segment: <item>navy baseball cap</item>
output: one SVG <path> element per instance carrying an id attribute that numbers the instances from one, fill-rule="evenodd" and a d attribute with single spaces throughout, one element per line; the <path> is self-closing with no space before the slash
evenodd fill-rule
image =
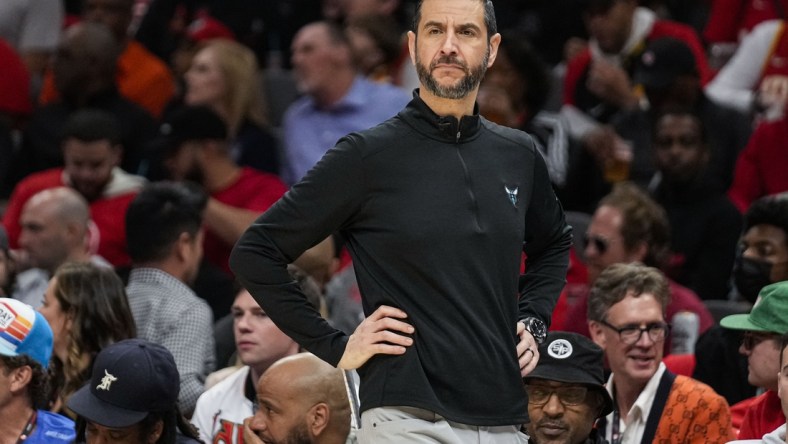
<path id="1" fill-rule="evenodd" d="M 677 76 L 687 74 L 698 75 L 695 57 L 689 46 L 682 41 L 674 38 L 664 37 L 649 42 L 635 64 L 633 79 L 634 83 L 642 85 L 646 88 L 663 89 L 669 87 Z"/>
<path id="2" fill-rule="evenodd" d="M 97 355 L 93 368 L 90 382 L 77 391 L 67 402 L 68 408 L 87 420 L 106 427 L 115 428 L 129 427 L 140 422 L 151 412 L 165 412 L 174 408 L 178 399 L 180 384 L 179 374 L 172 354 L 163 346 L 140 339 L 127 339 L 108 346 Z"/>
<path id="3" fill-rule="evenodd" d="M 599 392 L 603 398 L 603 408 L 600 417 L 612 412 L 613 402 L 605 387 L 603 351 L 600 347 L 586 337 L 575 333 L 563 332 L 550 332 L 539 348 L 540 357 L 537 365 L 532 372 L 525 377 L 526 382 L 532 378 L 536 378 L 573 384 L 581 384 L 589 387 Z"/>

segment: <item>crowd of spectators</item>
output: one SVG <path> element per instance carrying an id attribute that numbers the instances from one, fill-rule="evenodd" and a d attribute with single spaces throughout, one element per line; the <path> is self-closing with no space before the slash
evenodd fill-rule
<path id="1" fill-rule="evenodd" d="M 235 279 L 227 263 L 231 249 L 246 228 L 302 178 L 343 135 L 375 126 L 402 110 L 419 84 L 405 38 L 417 0 L 34 0 L 9 0 L 0 8 L 0 299 L 0 314 L 22 310 L 25 317 L 50 325 L 49 349 L 21 360 L 3 348 L 4 319 L 0 319 L 0 374 L 28 367 L 34 384 L 24 410 L 67 429 L 74 419 L 79 441 L 117 426 L 165 440 L 236 442 L 308 437 L 312 442 L 353 440 L 356 417 L 352 374 L 332 373 L 281 332 Z M 550 329 L 586 353 L 599 353 L 582 335 L 595 341 L 608 357 L 607 380 L 616 406 L 596 390 L 585 419 L 597 425 L 593 443 L 622 438 L 609 422 L 641 406 L 640 392 L 626 393 L 628 378 L 638 380 L 624 356 L 649 341 L 640 352 L 658 361 L 647 378 L 664 378 L 701 404 L 709 418 L 702 433 L 664 422 L 681 414 L 671 411 L 652 433 L 671 442 L 720 442 L 761 437 L 786 424 L 777 388 L 785 392 L 780 336 L 788 332 L 788 134 L 788 0 L 572 0 L 536 1 L 494 0 L 503 39 L 495 61 L 481 84 L 476 109 L 490 121 L 529 132 L 546 162 L 550 180 L 575 230 L 567 283 L 553 313 Z M 310 302 L 334 327 L 350 333 L 363 318 L 360 291 L 340 233 L 334 233 L 293 261 L 291 274 L 312 298 Z M 178 377 L 151 399 L 150 415 L 108 421 L 96 407 L 113 382 L 93 365 L 110 359 L 111 353 L 152 355 Z M 324 410 L 297 413 L 321 417 L 320 428 L 275 430 L 258 410 L 262 398 L 309 392 Z M 545 384 L 540 373 L 537 411 L 564 411 L 573 394 Z M 655 316 L 643 326 L 630 314 L 645 309 Z M 540 440 L 544 432 L 537 423 L 529 429 Z M 293 383 L 276 382 L 285 371 Z M 92 380 L 91 394 L 79 388 Z"/>

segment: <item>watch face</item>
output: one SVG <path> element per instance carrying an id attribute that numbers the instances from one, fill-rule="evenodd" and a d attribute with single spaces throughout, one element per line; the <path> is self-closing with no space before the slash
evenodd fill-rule
<path id="1" fill-rule="evenodd" d="M 534 337 L 535 340 L 540 343 L 545 340 L 546 334 L 546 328 L 545 324 L 541 321 L 535 318 L 530 318 L 527 326 L 529 331 Z"/>

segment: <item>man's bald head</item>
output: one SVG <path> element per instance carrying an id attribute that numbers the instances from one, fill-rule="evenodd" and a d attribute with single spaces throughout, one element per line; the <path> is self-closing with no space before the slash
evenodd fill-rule
<path id="1" fill-rule="evenodd" d="M 309 353 L 301 353 L 283 358 L 269 367 L 261 377 L 258 384 L 258 396 L 261 407 L 251 424 L 252 430 L 267 441 L 278 441 L 296 435 L 309 438 L 311 442 L 329 443 L 334 442 L 343 442 L 350 432 L 350 409 L 342 371 L 330 365 Z M 268 408 L 280 411 L 279 418 L 286 417 L 286 421 L 266 415 Z"/>
<path id="2" fill-rule="evenodd" d="M 41 191 L 32 196 L 24 205 L 20 218 L 22 230 L 20 237 L 20 245 L 28 254 L 32 265 L 52 272 L 65 261 L 71 259 L 81 259 L 86 253 L 86 242 L 90 220 L 89 204 L 76 190 L 66 187 L 59 187 Z"/>

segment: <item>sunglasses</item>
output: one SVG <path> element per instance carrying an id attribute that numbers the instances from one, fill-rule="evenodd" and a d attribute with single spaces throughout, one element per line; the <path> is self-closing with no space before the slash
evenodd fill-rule
<path id="1" fill-rule="evenodd" d="M 542 405 L 548 402 L 554 392 L 562 404 L 570 406 L 575 406 L 583 403 L 589 390 L 586 387 L 578 386 L 553 387 L 537 385 L 526 385 L 526 390 L 528 397 L 528 403 L 536 405 Z"/>
<path id="2" fill-rule="evenodd" d="M 747 350 L 752 350 L 756 346 L 762 342 L 766 340 L 773 339 L 777 337 L 777 335 L 772 333 L 765 333 L 749 332 L 750 331 L 743 333 L 742 344 L 743 348 Z"/>
<path id="3" fill-rule="evenodd" d="M 587 249 L 589 245 L 593 245 L 596 251 L 601 255 L 606 253 L 610 245 L 610 240 L 600 236 L 586 233 L 583 239 L 583 243 L 584 249 Z"/>

